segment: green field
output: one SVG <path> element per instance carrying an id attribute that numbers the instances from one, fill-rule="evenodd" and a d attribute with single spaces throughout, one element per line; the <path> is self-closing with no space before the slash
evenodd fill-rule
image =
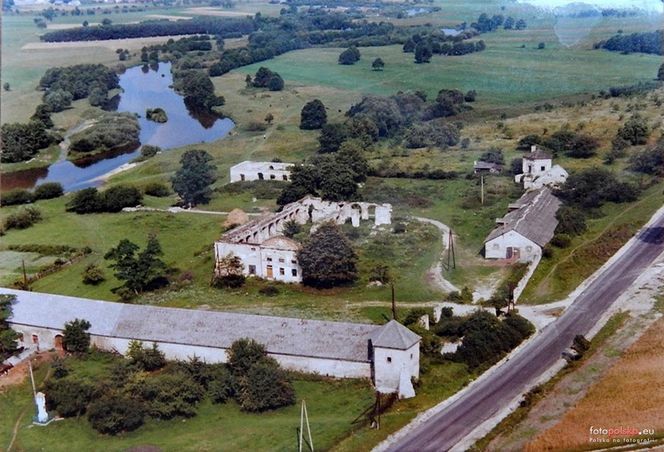
<path id="1" fill-rule="evenodd" d="M 554 98 L 588 92 L 595 93 L 608 87 L 652 80 L 661 62 L 661 57 L 653 55 L 624 55 L 602 51 L 564 48 L 551 44 L 544 50 L 535 49 L 537 42 L 545 37 L 525 36 L 521 38 L 514 32 L 499 32 L 486 37 L 487 51 L 461 56 L 434 56 L 430 64 L 422 66 L 414 65 L 412 54 L 403 53 L 400 46 L 361 48 L 362 59 L 353 66 L 338 65 L 337 58 L 342 49 L 335 48 L 299 50 L 282 55 L 272 60 L 237 69 L 243 73 L 254 73 L 261 65 L 279 73 L 286 80 L 305 84 L 329 86 L 369 94 L 390 95 L 403 90 L 421 90 L 433 97 L 441 88 L 451 88 L 465 91 L 473 89 L 478 91 L 478 107 L 493 108 L 522 103 L 546 102 Z M 380 56 L 385 63 L 385 71 L 371 71 L 371 62 Z M 520 48 L 520 44 L 526 44 L 526 48 Z"/>

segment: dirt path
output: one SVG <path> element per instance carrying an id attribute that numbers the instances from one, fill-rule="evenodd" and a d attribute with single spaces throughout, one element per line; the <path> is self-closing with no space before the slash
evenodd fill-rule
<path id="1" fill-rule="evenodd" d="M 442 235 L 442 245 L 443 245 L 440 258 L 435 261 L 426 273 L 426 279 L 432 286 L 446 292 L 460 291 L 457 287 L 443 277 L 442 273 L 443 269 L 443 261 L 445 257 L 445 252 L 448 248 L 449 244 L 448 241 L 450 230 L 448 226 L 439 221 L 433 219 L 422 217 L 412 217 L 417 221 L 430 224 L 436 227 Z"/>

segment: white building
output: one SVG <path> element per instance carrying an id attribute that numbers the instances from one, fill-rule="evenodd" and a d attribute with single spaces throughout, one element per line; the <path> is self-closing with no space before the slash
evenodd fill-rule
<path id="1" fill-rule="evenodd" d="M 485 259 L 511 259 L 526 262 L 532 261 L 541 255 L 542 248 L 552 239 L 557 223 L 556 214 L 561 202 L 552 194 L 550 189 L 545 187 L 526 192 L 519 200 L 509 206 L 509 212 L 503 217 L 495 221 L 499 225 L 485 238 Z"/>
<path id="2" fill-rule="evenodd" d="M 0 293 L 16 295 L 17 299 L 8 322 L 20 335 L 20 345 L 37 351 L 62 348 L 62 336 L 65 323 L 78 318 L 90 321 L 91 343 L 101 349 L 126 354 L 130 342 L 135 339 L 149 344 L 156 343 L 167 358 L 183 360 L 196 356 L 210 363 L 227 362 L 227 351 L 233 342 L 242 338 L 250 338 L 264 345 L 269 355 L 274 358 L 286 369 L 340 378 L 370 378 L 380 392 L 387 393 L 399 392 L 402 397 L 413 396 L 410 378 L 419 378 L 419 347 L 420 337 L 396 321 L 381 326 L 375 325 L 241 314 L 211 311 L 180 309 L 118 303 L 0 288 Z"/>
<path id="3" fill-rule="evenodd" d="M 525 189 L 534 189 L 541 188 L 545 186 L 554 187 L 558 186 L 564 183 L 568 176 L 568 172 L 559 165 L 552 165 L 552 156 L 533 145 L 530 153 L 524 155 L 522 165 L 522 174 L 515 175 L 515 182 L 522 183 Z"/>
<path id="4" fill-rule="evenodd" d="M 359 226 L 361 220 L 367 220 L 373 217 L 375 225 L 391 224 L 391 204 L 379 204 L 360 202 L 332 202 L 308 196 L 298 201 L 287 205 L 279 212 L 261 217 L 225 233 L 214 245 L 217 273 L 221 259 L 231 254 L 240 258 L 243 265 L 243 273 L 247 276 L 255 276 L 271 280 L 290 282 L 302 282 L 301 269 L 297 261 L 297 253 L 300 248 L 299 243 L 281 235 L 286 222 L 293 221 L 299 224 L 304 224 L 310 221 L 315 224 L 331 221 L 337 224 L 343 224 L 350 221 L 354 227 Z"/>
<path id="5" fill-rule="evenodd" d="M 292 163 L 270 162 L 244 161 L 230 168 L 230 182 L 264 180 L 273 180 L 286 181 L 290 180 L 290 169 L 293 165 Z"/>

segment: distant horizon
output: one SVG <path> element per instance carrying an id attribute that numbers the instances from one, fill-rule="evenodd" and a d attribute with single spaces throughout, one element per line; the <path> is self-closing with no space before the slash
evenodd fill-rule
<path id="1" fill-rule="evenodd" d="M 660 0 L 594 0 L 590 1 L 550 0 L 517 0 L 521 3 L 527 3 L 537 7 L 546 8 L 553 8 L 575 4 L 586 4 L 600 8 L 624 8 L 622 9 L 637 8 L 649 11 L 664 12 L 664 3 Z"/>

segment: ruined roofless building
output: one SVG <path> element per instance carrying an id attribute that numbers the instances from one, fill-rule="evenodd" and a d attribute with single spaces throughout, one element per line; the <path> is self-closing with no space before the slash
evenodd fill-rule
<path id="1" fill-rule="evenodd" d="M 388 204 L 378 204 L 362 202 L 332 202 L 308 196 L 298 201 L 287 205 L 279 212 L 261 217 L 225 233 L 214 245 L 215 251 L 216 271 L 218 272 L 221 259 L 231 254 L 240 258 L 242 262 L 244 275 L 286 282 L 298 283 L 302 281 L 301 269 L 297 260 L 297 254 L 301 245 L 296 241 L 285 237 L 282 233 L 286 222 L 291 221 L 301 224 L 312 222 L 314 225 L 329 221 L 340 225 L 349 221 L 357 228 L 362 220 L 368 220 L 373 217 L 375 226 L 391 224 L 392 205 Z"/>

